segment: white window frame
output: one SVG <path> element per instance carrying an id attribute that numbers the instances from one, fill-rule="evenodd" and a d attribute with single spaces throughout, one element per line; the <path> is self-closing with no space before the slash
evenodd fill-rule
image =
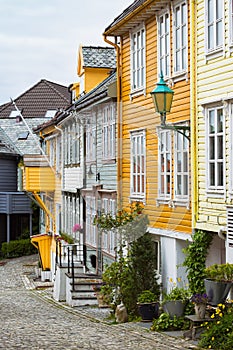
<path id="1" fill-rule="evenodd" d="M 114 256 L 115 255 L 116 239 L 116 231 L 114 230 L 108 230 L 105 232 L 103 232 L 102 241 L 102 246 L 104 251 Z M 103 198 L 102 201 L 102 207 L 105 214 L 110 214 L 114 217 L 116 214 L 116 199 L 107 198 Z"/>
<path id="2" fill-rule="evenodd" d="M 56 148 L 55 143 L 55 138 L 51 138 L 49 141 L 49 157 L 50 165 L 53 166 L 54 166 L 55 162 L 55 153 L 56 155 L 55 151 L 56 153 L 55 146 Z"/>
<path id="3" fill-rule="evenodd" d="M 170 130 L 165 130 L 159 129 L 158 134 L 159 132 L 159 137 L 158 148 L 159 146 L 158 155 L 158 186 L 159 184 L 158 191 L 158 200 L 167 201 L 171 200 L 172 196 L 172 140 L 172 134 Z M 170 159 L 170 171 L 169 169 L 168 163 Z M 167 181 L 169 177 L 170 181 Z M 164 168 L 163 166 L 164 163 Z M 163 177 L 163 182 L 162 180 Z"/>
<path id="4" fill-rule="evenodd" d="M 96 160 L 96 126 L 94 123 L 90 122 L 91 123 L 87 126 L 86 133 L 86 158 L 87 162 L 95 162 Z M 91 120 L 93 120 L 92 118 Z"/>
<path id="5" fill-rule="evenodd" d="M 157 43 L 158 49 L 158 72 L 163 73 L 164 78 L 166 79 L 170 77 L 171 73 L 171 59 L 170 46 L 171 48 L 170 41 L 170 13 L 169 8 L 167 8 L 164 10 L 158 15 L 157 20 L 157 25 L 158 31 L 157 35 L 158 45 Z M 161 28 L 161 19 L 163 19 L 164 26 L 163 27 L 165 28 Z M 166 30 L 165 26 L 167 17 L 168 27 Z M 166 47 L 166 50 L 162 49 Z"/>
<path id="6" fill-rule="evenodd" d="M 224 44 L 224 33 L 225 29 L 224 22 L 224 12 L 225 8 L 224 7 L 225 5 L 224 0 L 205 0 L 205 41 L 206 59 L 209 59 L 217 57 L 223 54 Z M 222 24 L 222 28 L 221 41 L 220 43 L 217 42 L 218 38 L 217 33 L 217 29 L 220 24 Z M 213 47 L 210 47 L 209 43 L 210 39 L 210 35 L 209 34 L 211 26 L 213 29 Z M 209 9 L 208 11 L 210 1 L 212 1 L 212 4 L 210 6 L 213 12 L 213 19 L 209 21 Z M 219 1 L 219 8 L 223 11 L 222 16 L 218 17 L 217 10 L 217 6 L 216 6 Z"/>
<path id="7" fill-rule="evenodd" d="M 86 243 L 91 245 L 92 246 L 97 247 L 97 229 L 95 224 L 94 226 L 94 219 L 96 215 L 96 198 L 93 196 L 86 196 Z"/>
<path id="8" fill-rule="evenodd" d="M 229 0 L 229 45 L 232 53 L 233 47 L 233 0 Z"/>
<path id="9" fill-rule="evenodd" d="M 206 143 L 207 175 L 207 179 L 206 183 L 207 189 L 207 193 L 211 194 L 211 193 L 215 194 L 219 196 L 223 195 L 225 191 L 225 122 L 224 109 L 222 105 L 218 106 L 214 106 L 206 108 Z M 222 111 L 222 131 L 217 131 L 218 111 Z M 213 112 L 214 124 L 215 132 L 211 132 L 210 127 L 210 123 L 209 121 L 211 112 Z M 218 185 L 218 169 L 220 169 L 220 164 L 222 164 L 222 184 Z M 220 148 L 218 147 L 219 143 L 218 141 L 222 136 L 222 158 L 218 158 L 218 152 Z M 211 173 L 210 169 L 211 165 L 214 167 L 214 184 L 211 183 L 210 179 Z M 211 148 L 212 149 L 214 150 L 214 154 L 210 157 Z M 211 144 L 215 146 L 211 147 Z"/>
<path id="10" fill-rule="evenodd" d="M 145 93 L 146 83 L 146 31 L 144 23 L 135 29 L 130 33 L 131 51 L 131 96 Z"/>
<path id="11" fill-rule="evenodd" d="M 136 130 L 130 132 L 131 152 L 131 157 L 130 180 L 131 184 L 130 189 L 130 197 L 135 200 L 139 200 L 144 201 L 146 193 L 146 133 L 144 129 Z"/>
<path id="12" fill-rule="evenodd" d="M 173 64 L 173 74 L 177 76 L 178 75 L 187 73 L 188 61 L 188 8 L 187 1 L 185 0 L 183 1 L 178 1 L 174 3 L 173 8 L 173 19 L 174 17 L 173 26 Z M 176 13 L 180 12 L 180 16 L 178 17 L 179 21 L 176 21 Z"/>
<path id="13" fill-rule="evenodd" d="M 103 109 L 102 115 L 103 114 L 102 120 L 103 130 L 102 136 L 103 134 L 103 154 L 102 156 L 103 160 L 111 160 L 115 159 L 116 155 L 116 110 L 114 105 L 112 104 L 107 104 Z"/>
<path id="14" fill-rule="evenodd" d="M 175 139 L 174 156 L 175 163 L 174 161 L 175 168 L 174 166 L 174 191 L 175 191 L 174 195 L 175 201 L 183 201 L 187 203 L 189 196 L 189 143 L 188 139 L 179 132 L 175 132 L 174 135 Z"/>
<path id="15" fill-rule="evenodd" d="M 60 173 L 61 172 L 62 162 L 62 140 L 60 135 L 56 137 L 56 172 Z"/>

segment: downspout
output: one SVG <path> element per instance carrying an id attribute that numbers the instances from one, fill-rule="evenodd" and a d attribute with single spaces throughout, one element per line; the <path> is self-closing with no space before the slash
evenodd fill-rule
<path id="1" fill-rule="evenodd" d="M 196 226 L 198 209 L 198 188 L 197 165 L 197 124 L 196 115 L 197 111 L 196 102 L 196 69 L 195 65 L 196 51 L 196 18 L 195 14 L 196 10 L 195 4 L 195 0 L 191 0 L 190 5 L 190 66 L 190 104 L 191 136 L 191 165 L 192 169 L 191 186 L 191 196 L 192 196 L 191 200 L 192 220 L 192 230 L 194 230 Z M 194 25 L 194 28 L 191 28 L 191 25 Z"/>
<path id="2" fill-rule="evenodd" d="M 117 63 L 117 190 L 118 208 L 120 208 L 122 204 L 122 110 L 121 89 L 121 48 L 117 43 L 117 37 L 115 37 L 115 43 L 109 40 L 108 40 L 106 35 L 103 35 L 104 41 L 112 46 L 116 49 Z M 120 37 L 120 39 L 122 45 L 122 40 Z"/>

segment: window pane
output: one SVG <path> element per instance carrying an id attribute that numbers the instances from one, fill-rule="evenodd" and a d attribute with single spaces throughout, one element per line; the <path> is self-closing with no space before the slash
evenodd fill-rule
<path id="1" fill-rule="evenodd" d="M 213 25 L 212 25 L 208 27 L 208 49 L 213 49 L 214 47 L 214 29 Z"/>
<path id="2" fill-rule="evenodd" d="M 217 139 L 218 155 L 218 159 L 223 159 L 223 136 L 219 136 Z"/>
<path id="3" fill-rule="evenodd" d="M 221 46 L 223 43 L 223 25 L 222 21 L 221 21 L 217 23 L 216 26 L 216 42 L 217 46 Z"/>
<path id="4" fill-rule="evenodd" d="M 213 0 L 208 0 L 208 23 L 212 22 L 214 19 L 214 9 L 215 5 Z"/>
<path id="5" fill-rule="evenodd" d="M 215 114 L 213 110 L 209 111 L 209 133 L 215 133 Z"/>
<path id="6" fill-rule="evenodd" d="M 218 166 L 218 170 L 217 175 L 218 181 L 217 185 L 219 186 L 223 186 L 223 163 L 218 163 L 217 168 Z"/>
<path id="7" fill-rule="evenodd" d="M 210 137 L 209 140 L 209 159 L 211 160 L 215 159 L 215 139 L 214 137 Z"/>
<path id="8" fill-rule="evenodd" d="M 209 170 L 210 168 L 210 186 L 215 186 L 215 165 L 214 163 L 210 163 Z"/>

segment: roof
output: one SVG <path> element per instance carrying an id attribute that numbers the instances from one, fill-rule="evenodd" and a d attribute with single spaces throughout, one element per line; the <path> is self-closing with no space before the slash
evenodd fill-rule
<path id="1" fill-rule="evenodd" d="M 82 46 L 83 66 L 83 67 L 96 68 L 115 68 L 116 66 L 116 57 L 115 48 L 111 47 L 100 47 L 86 46 Z"/>
<path id="2" fill-rule="evenodd" d="M 7 135 L 9 143 L 15 147 L 21 155 L 28 154 L 35 154 L 40 153 L 41 149 L 40 148 L 39 139 L 37 142 L 37 136 L 32 132 L 33 128 L 49 120 L 55 115 L 60 113 L 60 110 L 66 109 L 71 103 L 71 94 L 68 89 L 68 87 L 42 79 L 38 83 L 18 97 L 13 102 L 6 103 L 0 106 L 0 126 Z M 19 112 L 21 112 L 22 118 L 23 120 L 18 119 Z M 1 152 L 6 150 L 2 148 Z"/>
<path id="3" fill-rule="evenodd" d="M 78 109 L 79 110 L 87 106 L 88 105 L 90 105 L 100 99 L 108 96 L 108 88 L 112 83 L 116 81 L 117 77 L 116 76 L 116 72 L 115 72 L 112 74 L 102 82 L 96 87 L 86 94 L 80 97 L 74 104 L 74 109 L 76 110 Z"/>
<path id="4" fill-rule="evenodd" d="M 47 122 L 37 126 L 33 131 L 38 132 L 51 125 L 56 124 L 57 124 L 62 121 L 67 117 L 68 117 L 73 110 L 78 111 L 86 107 L 91 106 L 94 102 L 99 101 L 108 97 L 108 87 L 115 82 L 116 82 L 117 76 L 116 78 L 116 72 L 114 72 L 97 86 L 89 92 L 88 93 L 81 96 L 73 105 L 69 107 L 66 111 L 58 113 L 53 119 Z"/>
<path id="5" fill-rule="evenodd" d="M 0 126 L 0 154 L 10 154 L 19 155 L 20 153 L 16 146 L 14 144 L 2 128 Z"/>
<path id="6" fill-rule="evenodd" d="M 68 87 L 43 79 L 28 90 L 14 100 L 18 108 L 23 114 L 25 118 L 33 118 L 44 117 L 47 111 L 50 110 L 63 109 L 67 107 L 71 102 L 71 94 L 68 89 Z M 0 119 L 5 118 L 9 118 L 11 111 L 15 110 L 14 105 L 10 102 L 4 104 L 0 106 Z"/>
<path id="7" fill-rule="evenodd" d="M 169 2 L 166 0 L 135 0 L 132 4 L 125 9 L 121 14 L 117 16 L 109 26 L 104 30 L 104 35 L 109 36 L 118 36 L 122 35 L 131 30 L 142 22 L 148 19 L 153 16 L 155 16 L 157 11 L 159 11 L 166 6 Z"/>

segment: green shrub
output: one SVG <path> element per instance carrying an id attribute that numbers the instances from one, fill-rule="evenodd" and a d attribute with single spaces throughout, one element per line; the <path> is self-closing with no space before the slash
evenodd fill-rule
<path id="1" fill-rule="evenodd" d="M 172 318 L 170 318 L 169 314 L 165 313 L 162 313 L 159 317 L 158 319 L 154 319 L 153 322 L 153 323 L 150 329 L 153 331 L 169 331 L 180 330 L 184 330 L 189 328 L 189 321 L 185 319 L 183 318 L 185 317 L 179 317 L 175 316 Z"/>
<path id="2" fill-rule="evenodd" d="M 37 253 L 37 249 L 31 244 L 30 238 L 28 239 L 23 239 L 15 240 L 8 242 L 3 242 L 2 245 L 1 250 L 1 254 L 3 258 L 12 258 L 24 256 L 33 254 Z"/>
<path id="3" fill-rule="evenodd" d="M 200 347 L 221 350 L 233 350 L 233 312 L 232 305 L 228 306 L 224 304 L 219 304 L 215 311 L 211 316 L 212 320 L 211 322 L 206 322 L 202 325 L 205 329 L 201 335 L 201 339 L 199 343 Z"/>

